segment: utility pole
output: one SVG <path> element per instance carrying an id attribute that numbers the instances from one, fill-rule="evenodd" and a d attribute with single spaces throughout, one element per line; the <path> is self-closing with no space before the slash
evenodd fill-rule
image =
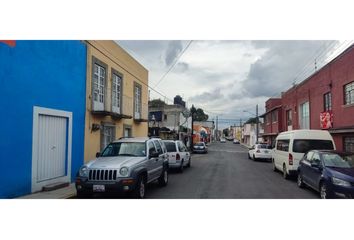
<path id="1" fill-rule="evenodd" d="M 216 140 L 218 140 L 218 116 L 216 116 Z"/>
<path id="2" fill-rule="evenodd" d="M 191 122 L 191 143 L 190 147 L 192 151 L 193 149 L 193 135 L 194 129 L 193 131 L 194 117 L 194 112 L 192 110 L 194 109 L 194 105 L 192 103 L 191 114 L 191 119 L 192 117 Z"/>
<path id="3" fill-rule="evenodd" d="M 259 130 L 258 121 L 259 123 L 258 118 L 258 103 L 256 106 L 256 142 L 258 145 L 258 140 Z"/>

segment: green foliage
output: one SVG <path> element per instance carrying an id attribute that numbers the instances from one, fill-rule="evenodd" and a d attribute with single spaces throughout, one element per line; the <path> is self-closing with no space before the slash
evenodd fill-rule
<path id="1" fill-rule="evenodd" d="M 167 104 L 165 102 L 160 99 L 156 99 L 149 101 L 149 107 L 158 108 L 163 107 Z"/>
<path id="2" fill-rule="evenodd" d="M 249 118 L 246 122 L 245 124 L 256 124 L 256 117 L 252 118 Z"/>
<path id="3" fill-rule="evenodd" d="M 196 109 L 194 106 L 193 104 L 190 110 L 190 111 L 193 115 L 194 121 L 207 121 L 209 117 L 208 115 L 204 113 L 203 109 L 199 108 Z"/>

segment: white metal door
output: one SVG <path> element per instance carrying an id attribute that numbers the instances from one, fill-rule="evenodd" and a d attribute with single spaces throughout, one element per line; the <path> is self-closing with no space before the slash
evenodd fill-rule
<path id="1" fill-rule="evenodd" d="M 58 110 L 36 107 L 34 107 L 33 136 L 32 168 L 32 192 L 39 191 L 46 185 L 59 182 L 66 182 L 70 181 L 71 169 L 71 157 L 72 113 Z"/>
<path id="2" fill-rule="evenodd" d="M 38 131 L 39 136 L 38 141 L 38 154 L 37 177 L 37 182 L 39 182 L 64 176 L 65 174 L 66 151 L 67 133 L 67 118 L 63 117 L 51 116 L 39 114 Z"/>

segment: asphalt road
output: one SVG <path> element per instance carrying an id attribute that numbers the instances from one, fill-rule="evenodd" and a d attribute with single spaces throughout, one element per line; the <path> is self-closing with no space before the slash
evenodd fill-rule
<path id="1" fill-rule="evenodd" d="M 231 142 L 221 143 L 217 142 L 210 145 L 208 154 L 194 154 L 192 157 L 192 167 L 185 170 L 182 174 L 174 171 L 170 172 L 169 185 L 163 188 L 159 188 L 156 183 L 148 186 L 146 194 L 146 198 L 151 199 L 304 199 L 319 198 L 317 193 L 309 189 L 301 189 L 297 187 L 295 179 L 291 180 L 284 180 L 279 172 L 276 173 L 272 171 L 270 162 L 253 161 L 248 159 L 247 155 L 248 149 L 240 145 Z"/>

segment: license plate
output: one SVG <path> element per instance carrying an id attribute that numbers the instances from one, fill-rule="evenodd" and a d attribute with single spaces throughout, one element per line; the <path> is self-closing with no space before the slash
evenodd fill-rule
<path id="1" fill-rule="evenodd" d="M 93 192 L 105 192 L 105 185 L 93 185 Z"/>

